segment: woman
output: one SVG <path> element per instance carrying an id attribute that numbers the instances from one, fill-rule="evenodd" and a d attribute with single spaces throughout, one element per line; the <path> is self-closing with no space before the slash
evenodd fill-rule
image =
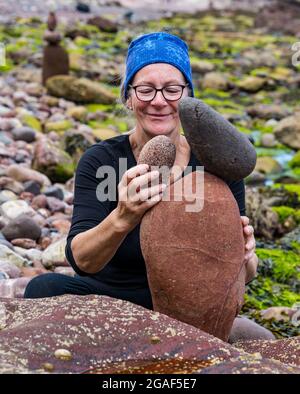
<path id="1" fill-rule="evenodd" d="M 184 168 L 188 165 L 194 168 L 201 164 L 193 154 L 187 141 L 180 133 L 180 121 L 178 111 L 178 104 L 181 97 L 193 95 L 193 86 L 187 44 L 177 37 L 166 33 L 151 33 L 138 38 L 130 44 L 127 57 L 125 78 L 121 89 L 122 100 L 133 113 L 136 120 L 136 127 L 129 133 L 95 144 L 86 151 L 80 160 L 77 168 L 75 182 L 74 208 L 71 228 L 67 239 L 66 254 L 68 260 L 78 275 L 73 278 L 60 274 L 46 274 L 35 278 L 28 284 L 25 294 L 27 298 L 47 297 L 65 294 L 99 294 L 127 300 L 151 309 L 152 304 L 145 266 L 139 243 L 139 225 L 145 212 L 160 201 L 165 185 L 147 186 L 150 180 L 155 180 L 159 174 L 155 171 L 150 171 L 146 164 L 137 165 L 139 154 L 145 143 L 157 135 L 167 135 L 176 146 L 176 156 L 174 166 Z M 257 260 L 253 230 L 245 213 L 244 182 L 240 181 L 228 184 L 239 206 L 245 239 L 245 262 L 247 270 L 247 283 L 254 277 L 257 266 Z M 97 198 L 97 188 L 102 179 L 97 178 L 98 170 L 105 166 L 113 167 L 117 173 L 113 187 L 118 199 L 106 199 Z M 120 158 L 127 159 L 127 170 L 122 174 L 118 165 Z"/>

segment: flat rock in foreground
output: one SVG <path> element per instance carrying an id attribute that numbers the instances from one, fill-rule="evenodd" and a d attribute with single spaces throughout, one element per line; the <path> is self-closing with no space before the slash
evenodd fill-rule
<path id="1" fill-rule="evenodd" d="M 68 295 L 44 299 L 10 299 L 0 298 L 0 373 L 43 373 L 47 372 L 62 373 L 115 373 L 119 372 L 136 373 L 141 372 L 184 373 L 300 373 L 300 369 L 279 362 L 261 358 L 259 354 L 251 355 L 238 350 L 229 345 L 194 327 L 128 302 L 104 296 L 79 296 Z"/>
<path id="2" fill-rule="evenodd" d="M 235 343 L 234 346 L 247 352 L 252 353 L 258 352 L 264 357 L 271 359 L 275 359 L 280 361 L 283 363 L 298 366 L 300 366 L 300 334 L 299 336 L 277 340 L 259 340 L 243 341 Z"/>

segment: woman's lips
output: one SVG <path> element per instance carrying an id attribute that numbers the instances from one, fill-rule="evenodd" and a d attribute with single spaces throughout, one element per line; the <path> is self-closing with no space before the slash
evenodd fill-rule
<path id="1" fill-rule="evenodd" d="M 160 118 L 164 118 L 171 115 L 172 114 L 152 114 L 148 113 L 147 115 L 153 117 Z"/>

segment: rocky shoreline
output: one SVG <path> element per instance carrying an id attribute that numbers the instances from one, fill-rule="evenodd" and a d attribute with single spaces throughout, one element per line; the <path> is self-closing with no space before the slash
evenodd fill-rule
<path id="1" fill-rule="evenodd" d="M 259 157 L 256 169 L 247 180 L 247 212 L 254 226 L 258 241 L 259 275 L 248 287 L 243 313 L 269 328 L 279 338 L 299 335 L 300 272 L 300 165 L 299 92 L 300 86 L 299 67 L 292 64 L 291 45 L 296 41 L 296 34 L 271 33 L 267 28 L 257 27 L 254 15 L 226 12 L 194 16 L 180 15 L 142 22 L 126 21 L 114 22 L 115 32 L 109 32 L 103 27 L 79 21 L 75 25 L 62 19 L 58 29 L 63 35 L 63 44 L 69 54 L 71 66 L 71 76 L 54 79 L 45 88 L 41 83 L 42 52 L 45 23 L 39 17 L 17 18 L 17 24 L 12 20 L 0 26 L 0 41 L 5 43 L 7 59 L 6 66 L 1 67 L 0 88 L 0 297 L 22 297 L 26 285 L 33 276 L 49 272 L 58 272 L 74 275 L 64 255 L 64 248 L 71 221 L 74 186 L 74 172 L 79 159 L 85 149 L 98 141 L 126 132 L 132 125 L 132 120 L 118 102 L 119 83 L 128 41 L 142 32 L 165 29 L 186 38 L 190 46 L 196 95 L 221 113 L 241 131 L 252 139 Z M 75 95 L 71 89 L 74 83 L 85 87 L 89 99 Z"/>

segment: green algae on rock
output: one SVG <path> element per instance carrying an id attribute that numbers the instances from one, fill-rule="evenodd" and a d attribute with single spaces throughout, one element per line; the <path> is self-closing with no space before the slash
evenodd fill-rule
<path id="1" fill-rule="evenodd" d="M 75 168 L 75 165 L 73 160 L 69 154 L 60 148 L 50 140 L 43 136 L 36 144 L 35 148 L 34 159 L 32 167 L 36 170 L 41 172 L 47 175 L 52 182 L 65 182 L 73 176 Z"/>
<path id="2" fill-rule="evenodd" d="M 111 104 L 115 102 L 116 98 L 110 91 L 97 82 L 93 82 L 85 78 L 78 78 L 71 76 L 56 76 L 48 79 L 46 85 L 49 94 L 58 97 L 62 97 L 71 101 L 78 103 L 90 103 Z"/>
<path id="3" fill-rule="evenodd" d="M 291 307 L 300 302 L 300 254 L 291 251 L 280 249 L 265 249 L 257 248 L 256 252 L 260 260 L 258 267 L 258 275 L 248 286 L 245 298 L 245 303 L 243 308 L 243 312 L 264 326 L 272 331 L 277 338 L 299 335 L 299 328 L 293 325 L 290 321 L 284 322 L 265 321 L 261 316 L 260 311 L 267 308 L 275 306 L 282 306 Z"/>
<path id="4" fill-rule="evenodd" d="M 47 133 L 53 131 L 54 131 L 60 134 L 63 133 L 73 127 L 73 123 L 69 120 L 61 120 L 63 121 L 47 122 L 46 122 L 44 126 L 46 134 Z"/>

